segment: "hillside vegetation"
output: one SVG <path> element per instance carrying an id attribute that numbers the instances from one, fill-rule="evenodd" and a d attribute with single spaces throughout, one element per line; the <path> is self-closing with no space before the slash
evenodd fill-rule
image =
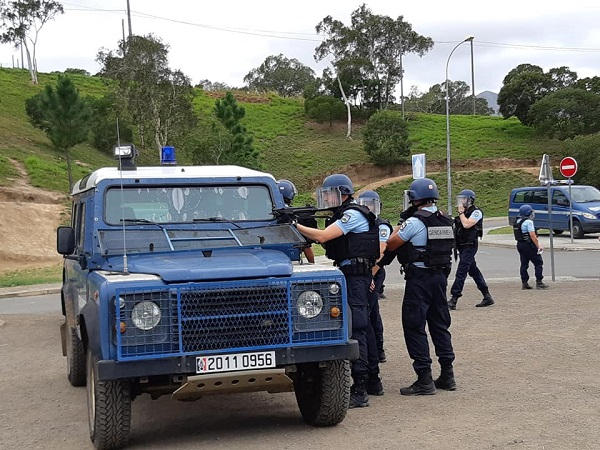
<path id="1" fill-rule="evenodd" d="M 263 169 L 277 176 L 291 178 L 303 190 L 312 189 L 311 180 L 353 164 L 369 162 L 362 147 L 360 124 L 354 124 L 354 140 L 345 140 L 345 123 L 335 123 L 333 127 L 307 122 L 304 113 L 303 100 L 299 98 L 283 98 L 274 94 L 260 95 L 236 93 L 238 100 L 246 109 L 244 124 L 254 137 L 255 145 L 260 150 Z M 40 74 L 40 86 L 31 85 L 27 71 L 15 69 L 0 69 L 0 134 L 0 185 L 15 173 L 7 164 L 7 157 L 22 161 L 27 169 L 32 185 L 65 192 L 67 187 L 65 163 L 53 149 L 43 132 L 34 128 L 27 120 L 24 107 L 25 99 L 35 94 L 46 84 L 56 82 L 57 74 Z M 504 120 L 496 117 L 478 116 L 451 116 L 452 140 L 452 158 L 459 160 L 506 157 L 518 159 L 540 158 L 542 153 L 560 154 L 562 145 L 559 141 L 542 139 L 535 135 L 533 130 L 522 125 L 516 119 Z M 445 159 L 445 117 L 441 115 L 410 114 L 409 119 L 409 131 L 414 153 L 426 153 L 429 161 Z M 95 168 L 115 164 L 110 154 L 83 144 L 73 148 L 74 178 L 79 178 Z M 72 79 L 82 95 L 101 96 L 107 89 L 107 82 L 101 78 L 72 75 Z M 194 105 L 197 112 L 211 115 L 215 99 L 221 95 L 198 90 Z M 157 152 L 151 148 L 142 151 L 141 163 L 157 164 Z M 177 156 L 180 163 L 187 163 L 190 158 L 181 151 Z"/>

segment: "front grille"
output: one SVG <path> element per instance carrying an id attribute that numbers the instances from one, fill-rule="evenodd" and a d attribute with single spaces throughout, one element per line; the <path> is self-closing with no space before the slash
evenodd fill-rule
<path id="1" fill-rule="evenodd" d="M 211 289 L 181 290 L 181 327 L 183 347 L 183 352 L 193 352 L 234 348 L 271 346 L 290 343 L 287 289 L 287 282 L 273 282 L 268 285 Z"/>

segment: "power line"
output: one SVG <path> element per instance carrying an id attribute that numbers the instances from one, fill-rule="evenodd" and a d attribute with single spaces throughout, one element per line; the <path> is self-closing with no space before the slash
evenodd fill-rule
<path id="1" fill-rule="evenodd" d="M 262 37 L 299 41 L 316 42 L 322 42 L 322 39 L 318 39 L 298 36 L 320 36 L 315 33 L 295 32 L 271 30 L 233 27 L 224 27 L 171 18 L 132 10 L 132 15 L 141 18 L 160 20 L 210 30 Z M 488 47 L 522 49 L 529 49 L 549 51 L 588 52 L 600 52 L 600 48 L 572 47 L 548 46 L 533 44 L 522 44 L 475 40 L 474 42 L 477 46 Z M 78 8 L 68 8 L 67 11 L 104 12 L 118 12 L 125 13 L 126 9 L 108 9 L 89 7 L 78 4 L 70 4 Z M 461 41 L 434 41 L 435 44 L 442 45 L 456 44 Z"/>

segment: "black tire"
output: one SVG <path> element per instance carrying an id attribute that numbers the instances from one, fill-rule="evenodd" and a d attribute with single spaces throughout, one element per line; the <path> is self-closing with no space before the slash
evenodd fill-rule
<path id="1" fill-rule="evenodd" d="M 345 360 L 327 361 L 325 367 L 319 367 L 318 363 L 300 364 L 294 379 L 294 385 L 297 402 L 304 421 L 312 426 L 332 426 L 341 422 L 345 417 L 349 406 L 351 379 L 349 362 Z"/>
<path id="2" fill-rule="evenodd" d="M 562 234 L 564 230 L 553 230 L 553 234 L 556 235 L 560 235 Z"/>
<path id="3" fill-rule="evenodd" d="M 96 449 L 114 449 L 124 447 L 127 443 L 130 431 L 131 417 L 131 389 L 130 382 L 122 380 L 110 381 L 98 381 L 97 376 L 97 360 L 88 348 L 87 355 L 87 397 L 90 438 Z"/>
<path id="4" fill-rule="evenodd" d="M 576 239 L 580 239 L 584 237 L 584 232 L 583 228 L 581 224 L 578 219 L 573 219 L 573 226 L 572 224 L 573 232 L 573 237 Z"/>
<path id="5" fill-rule="evenodd" d="M 76 387 L 85 386 L 86 382 L 86 358 L 85 349 L 83 343 L 78 337 L 75 329 L 71 328 L 66 324 L 66 337 L 67 377 L 71 385 Z"/>

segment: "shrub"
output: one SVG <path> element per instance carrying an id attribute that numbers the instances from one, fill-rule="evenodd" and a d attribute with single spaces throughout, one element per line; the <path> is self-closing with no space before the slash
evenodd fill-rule
<path id="1" fill-rule="evenodd" d="M 397 163 L 406 161 L 410 153 L 410 144 L 408 138 L 407 122 L 402 117 L 401 112 L 385 110 L 373 114 L 366 123 L 364 131 L 364 149 L 368 153 L 375 164 L 381 165 Z"/>

